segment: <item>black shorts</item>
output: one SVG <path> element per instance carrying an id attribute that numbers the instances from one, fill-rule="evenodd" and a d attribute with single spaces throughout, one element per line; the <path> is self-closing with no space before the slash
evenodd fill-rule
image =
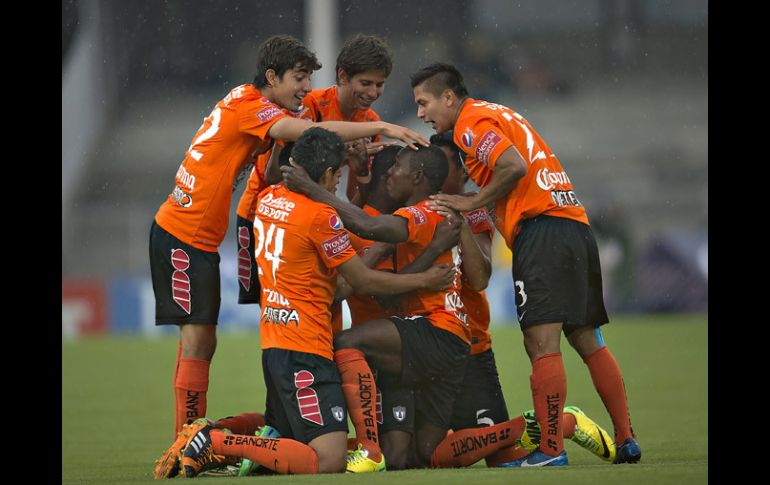
<path id="1" fill-rule="evenodd" d="M 609 322 L 603 300 L 601 270 L 597 245 L 590 226 L 570 219 L 542 215 L 521 222 L 521 229 L 514 243 L 512 269 L 518 317 L 522 329 L 536 324 L 562 322 L 564 331 L 567 336 L 577 327 L 588 325 L 596 327 Z"/>
<path id="2" fill-rule="evenodd" d="M 236 238 L 238 246 L 237 253 L 237 275 L 239 291 L 238 300 L 238 304 L 259 304 L 260 300 L 260 285 L 258 275 L 258 269 L 254 257 L 255 247 L 255 243 L 253 235 L 253 222 L 237 215 Z"/>
<path id="3" fill-rule="evenodd" d="M 452 333 L 434 326 L 423 316 L 402 318 L 390 317 L 400 334 L 402 347 L 402 364 L 401 385 L 414 389 L 416 421 L 424 419 L 436 426 L 449 429 L 455 399 L 460 389 L 470 349 L 470 345 Z"/>
<path id="4" fill-rule="evenodd" d="M 380 375 L 377 381 L 377 386 L 378 390 L 382 395 L 382 421 L 378 421 L 379 427 L 378 431 L 382 434 L 392 431 L 402 431 L 414 434 L 415 414 L 415 403 L 414 390 L 403 385 L 398 378 L 385 375 Z"/>
<path id="5" fill-rule="evenodd" d="M 502 389 L 500 384 L 493 351 L 490 349 L 484 352 L 469 356 L 467 365 L 460 393 L 455 401 L 454 411 L 451 423 L 451 429 L 456 430 L 494 425 L 510 420 Z"/>
<path id="6" fill-rule="evenodd" d="M 341 385 L 341 378 L 336 365 L 333 361 L 315 354 L 272 348 L 263 350 L 262 355 L 262 364 L 267 393 L 265 418 L 267 423 L 277 429 L 283 437 L 290 438 L 305 444 L 322 435 L 337 431 L 348 432 L 346 403 Z"/>
<path id="7" fill-rule="evenodd" d="M 182 242 L 162 228 L 153 220 L 151 228 L 149 249 L 151 274 L 156 304 L 156 325 L 174 324 L 179 325 L 191 323 L 217 325 L 221 299 L 220 294 L 220 276 L 219 269 L 220 257 L 217 252 L 204 251 Z"/>

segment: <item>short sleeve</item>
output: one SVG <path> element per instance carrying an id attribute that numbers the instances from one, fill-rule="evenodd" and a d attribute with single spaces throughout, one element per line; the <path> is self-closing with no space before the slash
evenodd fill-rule
<path id="1" fill-rule="evenodd" d="M 489 118 L 476 118 L 475 120 L 461 121 L 456 125 L 454 135 L 457 146 L 461 148 L 466 155 L 468 159 L 480 162 L 493 169 L 498 158 L 506 149 L 513 145 L 512 141 L 506 136 L 501 128 Z"/>
<path id="2" fill-rule="evenodd" d="M 357 254 L 353 247 L 349 233 L 343 226 L 342 221 L 338 214 L 330 207 L 326 206 L 326 208 L 319 211 L 316 215 L 309 233 L 311 239 L 326 266 L 331 269 L 336 267 L 346 262 Z"/>
<path id="3" fill-rule="evenodd" d="M 409 235 L 407 240 L 418 244 L 423 243 L 427 245 L 433 238 L 433 232 L 430 224 L 427 224 L 428 218 L 420 207 L 412 206 L 397 209 L 392 215 L 403 217 L 407 220 Z"/>
<path id="4" fill-rule="evenodd" d="M 243 103 L 238 106 L 239 131 L 253 135 L 263 140 L 268 139 L 268 131 L 273 124 L 282 118 L 291 116 L 287 112 L 275 104 L 270 102 L 265 98 L 263 97 Z"/>
<path id="5" fill-rule="evenodd" d="M 486 208 L 484 207 L 462 214 L 472 233 L 476 234 L 484 232 L 491 232 L 492 228 Z"/>

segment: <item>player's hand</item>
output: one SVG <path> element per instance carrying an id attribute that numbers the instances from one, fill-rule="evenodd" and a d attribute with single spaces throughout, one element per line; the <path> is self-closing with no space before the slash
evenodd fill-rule
<path id="1" fill-rule="evenodd" d="M 434 265 L 423 273 L 426 279 L 426 289 L 432 291 L 440 291 L 448 288 L 452 286 L 455 276 L 455 269 L 453 265 L 443 264 Z"/>
<path id="2" fill-rule="evenodd" d="M 286 186 L 289 190 L 306 195 L 309 195 L 314 189 L 318 187 L 318 184 L 311 179 L 303 167 L 295 163 L 291 157 L 289 160 L 289 165 L 280 166 L 281 173 Z"/>
<path id="3" fill-rule="evenodd" d="M 398 143 L 394 141 L 379 141 L 375 142 L 370 142 L 366 144 L 366 149 L 369 156 L 373 155 L 381 151 L 386 147 L 396 145 L 398 145 Z"/>
<path id="4" fill-rule="evenodd" d="M 426 204 L 429 209 L 441 213 L 449 210 L 453 210 L 461 212 L 468 212 L 476 209 L 479 207 L 475 204 L 476 198 L 472 195 L 460 195 L 436 194 L 430 196 L 430 201 Z"/>
<path id="5" fill-rule="evenodd" d="M 350 168 L 352 174 L 359 176 L 366 176 L 369 170 L 368 163 L 368 159 L 369 153 L 364 139 L 360 139 L 345 143 L 346 148 L 345 157 L 345 161 Z"/>
<path id="6" fill-rule="evenodd" d="M 451 215 L 445 218 L 437 224 L 433 239 L 430 244 L 437 254 L 441 254 L 457 245 L 459 241 L 461 229 L 464 222 L 463 218 L 458 214 L 457 216 Z"/>
<path id="7" fill-rule="evenodd" d="M 386 137 L 400 140 L 413 149 L 417 150 L 416 143 L 426 147 L 430 145 L 428 141 L 416 132 L 408 128 L 393 124 L 383 122 L 384 127 L 381 134 Z"/>

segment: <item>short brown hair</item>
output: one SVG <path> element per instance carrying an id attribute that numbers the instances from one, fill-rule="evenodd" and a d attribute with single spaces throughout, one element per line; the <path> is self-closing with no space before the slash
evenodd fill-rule
<path id="1" fill-rule="evenodd" d="M 336 63 L 336 78 L 339 83 L 338 73 L 341 68 L 350 78 L 365 71 L 381 71 L 387 79 L 392 69 L 392 54 L 387 44 L 379 37 L 372 35 L 357 34 L 345 43 L 338 55 Z"/>

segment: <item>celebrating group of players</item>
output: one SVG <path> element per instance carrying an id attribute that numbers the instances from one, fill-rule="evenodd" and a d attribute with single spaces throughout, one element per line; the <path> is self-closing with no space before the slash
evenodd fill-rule
<path id="1" fill-rule="evenodd" d="M 428 141 L 410 129 L 383 122 L 370 106 L 380 97 L 393 65 L 389 47 L 376 36 L 357 35 L 345 44 L 336 61 L 337 85 L 311 91 L 310 75 L 320 67 L 315 55 L 293 36 L 271 36 L 258 49 L 255 81 L 232 89 L 215 107 L 198 130 L 177 173 L 175 187 L 156 215 L 150 233 L 150 254 L 157 324 L 178 324 L 180 337 L 174 381 L 176 439 L 155 464 L 155 478 L 193 477 L 212 469 L 236 469 L 238 474 L 364 472 L 411 468 L 468 466 L 484 458 L 488 466 L 566 466 L 565 437 L 614 464 L 638 462 L 642 454 L 632 429 L 622 375 L 598 328 L 609 321 L 603 303 L 598 251 L 585 213 L 560 162 L 526 120 L 508 107 L 470 98 L 459 72 L 451 64 L 435 63 L 411 75 L 418 117 L 438 132 Z M 265 413 L 249 412 L 213 421 L 205 418 L 210 364 L 216 348 L 216 327 L 220 303 L 218 247 L 225 236 L 232 191 L 248 172 L 251 176 L 237 209 L 239 304 L 259 303 L 262 363 L 267 395 Z M 490 251 L 495 226 L 513 253 L 512 270 L 518 314 L 532 368 L 530 380 L 534 409 L 510 420 L 500 386 L 489 331 L 489 306 L 483 291 L 491 274 Z M 575 406 L 566 406 L 566 379 L 559 346 L 561 331 L 583 359 L 614 426 L 613 438 Z M 345 165 L 349 166 L 347 201 L 334 196 Z M 348 301 L 353 327 L 342 331 L 341 300 Z M 462 193 L 468 176 L 480 187 L 479 193 Z M 348 416 L 357 435 L 348 441 Z"/>

